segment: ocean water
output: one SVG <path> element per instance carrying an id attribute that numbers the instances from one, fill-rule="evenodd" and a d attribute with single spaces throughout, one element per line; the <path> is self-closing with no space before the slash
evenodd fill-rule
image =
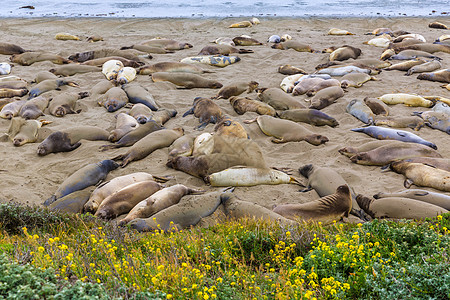
<path id="1" fill-rule="evenodd" d="M 168 17 L 177 18 L 183 17 L 194 18 L 223 17 L 257 16 L 310 17 L 318 16 L 329 17 L 368 17 L 385 16 L 389 17 L 402 16 L 448 16 L 450 12 L 450 0 L 379 0 L 375 1 L 363 0 L 339 0 L 335 1 L 325 0 L 245 0 L 237 1 L 221 0 L 217 1 L 209 0 L 186 1 L 180 0 L 158 0 L 154 1 L 132 0 L 69 0 L 65 1 L 57 0 L 26 1 L 22 0 L 3 0 L 0 7 L 0 17 L 123 17 L 131 17 L 154 18 Z M 33 8 L 22 8 L 25 6 L 32 6 Z"/>

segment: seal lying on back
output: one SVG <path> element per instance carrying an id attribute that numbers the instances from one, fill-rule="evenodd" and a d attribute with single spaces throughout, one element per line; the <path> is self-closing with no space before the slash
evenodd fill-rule
<path id="1" fill-rule="evenodd" d="M 445 209 L 450 210 L 450 196 L 445 194 L 433 192 L 417 189 L 410 189 L 392 193 L 384 192 L 380 192 L 372 196 L 376 199 L 397 197 L 412 199 L 436 205 Z"/>
<path id="2" fill-rule="evenodd" d="M 319 221 L 327 224 L 348 216 L 352 208 L 352 202 L 350 190 L 347 185 L 342 185 L 337 188 L 335 193 L 307 203 L 297 204 L 290 204 L 278 205 L 272 210 L 275 212 L 287 218 L 295 220 L 301 219 L 307 221 Z"/>
<path id="3" fill-rule="evenodd" d="M 152 80 L 155 82 L 163 81 L 167 81 L 171 82 L 179 87 L 191 89 L 189 88 L 220 88 L 223 86 L 220 82 L 213 80 L 208 79 L 196 74 L 189 73 L 171 72 L 157 72 L 152 74 Z"/>
<path id="4" fill-rule="evenodd" d="M 43 203 L 47 206 L 49 205 L 58 199 L 64 196 L 79 190 L 81 190 L 89 186 L 92 186 L 105 179 L 109 172 L 119 167 L 118 164 L 111 160 L 104 160 L 98 163 L 89 164 L 83 167 L 75 172 L 63 181 L 63 182 L 52 196 Z"/>
<path id="5" fill-rule="evenodd" d="M 394 197 L 378 199 L 377 200 L 366 197 L 362 195 L 358 195 L 356 198 L 359 204 L 371 217 L 376 218 L 417 219 L 432 218 L 448 212 L 446 209 L 432 204 L 408 198 Z"/>
<path id="6" fill-rule="evenodd" d="M 269 136 L 273 136 L 274 137 L 271 141 L 275 143 L 283 143 L 293 141 L 302 141 L 304 140 L 311 144 L 316 146 L 320 145 L 329 141 L 327 137 L 314 133 L 310 131 L 301 125 L 291 121 L 287 120 L 278 119 L 267 115 L 262 115 L 251 121 L 246 123 L 256 122 L 256 121 L 263 133 Z"/>
<path id="7" fill-rule="evenodd" d="M 411 142 L 416 143 L 423 144 L 432 148 L 436 150 L 437 146 L 433 143 L 425 140 L 418 136 L 412 133 L 406 131 L 387 128 L 380 127 L 376 126 L 368 126 L 368 127 L 352 129 L 352 131 L 365 133 L 368 135 L 378 139 L 392 139 L 401 141 L 406 142 Z"/>
<path id="8" fill-rule="evenodd" d="M 202 130 L 210 123 L 216 124 L 222 117 L 223 115 L 222 111 L 218 105 L 210 99 L 199 97 L 194 99 L 192 108 L 183 114 L 183 117 L 192 114 L 199 119 L 200 124 L 197 128 L 198 130 Z"/>

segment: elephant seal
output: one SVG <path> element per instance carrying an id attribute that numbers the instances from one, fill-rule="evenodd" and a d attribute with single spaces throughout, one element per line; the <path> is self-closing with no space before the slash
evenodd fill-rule
<path id="1" fill-rule="evenodd" d="M 401 191 L 389 193 L 387 192 L 380 192 L 372 196 L 376 199 L 397 197 L 412 199 L 436 205 L 450 211 L 450 196 L 445 194 L 433 192 L 417 189 L 408 189 Z"/>
<path id="2" fill-rule="evenodd" d="M 92 88 L 90 94 L 93 95 L 99 95 L 104 94 L 110 89 L 115 86 L 113 82 L 105 79 L 97 82 Z"/>
<path id="3" fill-rule="evenodd" d="M 117 156 L 112 159 L 115 160 L 122 160 L 121 167 L 124 167 L 128 164 L 133 161 L 139 160 L 144 158 L 150 154 L 154 151 L 161 148 L 168 147 L 178 138 L 184 134 L 184 130 L 181 128 L 176 128 L 172 129 L 162 129 L 151 133 L 147 135 L 137 142 L 125 153 Z"/>
<path id="4" fill-rule="evenodd" d="M 347 45 L 338 48 L 331 53 L 330 52 L 329 60 L 332 61 L 342 61 L 347 60 L 351 58 L 353 59 L 357 59 L 361 54 L 362 53 L 361 49 Z"/>
<path id="5" fill-rule="evenodd" d="M 60 90 L 61 85 L 62 86 L 67 85 L 74 87 L 78 87 L 80 86 L 76 83 L 72 81 L 68 81 L 59 79 L 48 79 L 39 83 L 32 88 L 29 92 L 29 98 L 27 99 L 31 99 L 40 95 L 43 93 L 54 90 Z"/>
<path id="6" fill-rule="evenodd" d="M 200 51 L 197 55 L 203 56 L 212 55 L 228 55 L 238 53 L 253 53 L 253 50 L 243 49 L 239 49 L 235 47 L 229 45 L 221 44 L 215 44 L 217 45 L 210 46 L 206 46 L 200 50 Z"/>
<path id="7" fill-rule="evenodd" d="M 359 146 L 350 147 L 352 146 L 350 146 L 344 147 L 338 150 L 339 153 L 348 157 L 351 157 L 357 153 L 370 151 L 385 145 L 395 145 L 404 143 L 405 142 L 394 140 L 376 140 L 368 142 L 367 142 Z"/>
<path id="8" fill-rule="evenodd" d="M 324 108 L 332 104 L 333 103 L 338 99 L 344 96 L 344 92 L 342 88 L 339 86 L 332 86 L 321 90 L 311 99 L 311 105 L 308 107 L 311 109 L 317 109 L 319 110 Z"/>
<path id="9" fill-rule="evenodd" d="M 418 116 L 420 117 L 424 120 L 425 124 L 432 128 L 440 130 L 447 133 L 448 134 L 450 134 L 450 116 L 447 114 L 443 112 L 430 111 L 427 111 L 423 112 L 414 112 L 413 114 Z"/>
<path id="10" fill-rule="evenodd" d="M 163 230 L 164 231 L 179 230 L 193 226 L 194 226 L 204 218 L 214 213 L 221 203 L 221 201 L 219 197 L 221 192 L 213 192 L 200 195 L 191 196 L 190 199 L 171 206 L 159 212 L 148 218 L 143 219 L 139 218 L 133 220 L 129 223 L 130 227 L 139 231 Z"/>
<path id="11" fill-rule="evenodd" d="M 101 49 L 97 50 L 78 53 L 69 56 L 69 60 L 76 62 L 82 63 L 94 59 L 108 57 L 113 56 L 117 56 L 121 57 L 138 62 L 140 62 L 140 58 L 136 54 L 135 50 L 123 50 L 111 49 L 105 48 L 107 49 Z M 149 56 L 150 60 L 153 57 Z"/>
<path id="12" fill-rule="evenodd" d="M 334 118 L 324 113 L 319 110 L 313 109 L 295 109 L 289 110 L 282 111 L 276 114 L 282 119 L 290 120 L 296 122 L 301 122 L 310 124 L 316 126 L 323 126 L 327 125 L 331 127 L 335 127 L 339 125 L 338 121 Z"/>
<path id="13" fill-rule="evenodd" d="M 253 91 L 257 88 L 259 84 L 255 81 L 251 81 L 247 83 L 245 82 L 237 82 L 227 86 L 222 87 L 219 91 L 215 97 L 215 99 L 228 99 L 233 96 L 238 96 L 246 91 L 248 92 L 246 93 L 250 93 Z"/>
<path id="14" fill-rule="evenodd" d="M 229 217 L 233 219 L 238 220 L 244 218 L 251 218 L 263 220 L 273 222 L 275 222 L 284 227 L 289 226 L 291 227 L 298 226 L 298 223 L 292 220 L 286 218 L 281 215 L 274 212 L 264 207 L 252 202 L 242 200 L 237 197 L 231 193 L 228 192 L 221 195 L 220 198 L 225 210 L 225 214 Z"/>
<path id="15" fill-rule="evenodd" d="M 114 112 L 121 108 L 127 104 L 129 100 L 127 95 L 126 93 L 122 88 L 118 87 L 113 87 L 107 91 L 98 101 L 99 106 L 104 106 L 107 110 L 109 112 Z"/>
<path id="16" fill-rule="evenodd" d="M 147 198 L 143 200 L 134 206 L 125 218 L 121 220 L 118 224 L 119 226 L 124 225 L 137 218 L 148 218 L 157 213 L 173 205 L 178 204 L 183 196 L 193 194 L 201 194 L 206 191 L 190 188 L 185 186 L 181 184 L 176 184 L 176 185 L 169 187 L 164 188 L 156 192 Z"/>
<path id="17" fill-rule="evenodd" d="M 2 109 L 0 113 L 0 117 L 4 118 L 5 119 L 10 119 L 17 116 L 18 115 L 21 108 L 26 102 L 26 100 L 18 100 L 14 101 L 5 105 Z"/>
<path id="18" fill-rule="evenodd" d="M 315 74 L 329 75 L 332 76 L 343 76 L 350 73 L 364 73 L 372 75 L 377 74 L 380 72 L 367 67 L 360 67 L 352 65 L 340 66 L 342 65 L 338 65 L 336 66 L 332 66 L 327 68 L 319 69 Z"/>
<path id="19" fill-rule="evenodd" d="M 448 212 L 448 210 L 438 206 L 428 203 L 408 198 L 392 197 L 377 199 L 372 199 L 359 194 L 356 199 L 361 207 L 373 218 L 384 218 L 407 219 L 419 219 L 432 218 Z"/>
<path id="20" fill-rule="evenodd" d="M 207 64 L 209 65 L 222 68 L 227 66 L 238 62 L 241 60 L 240 57 L 236 56 L 214 55 L 210 55 L 208 56 L 200 55 L 202 56 L 187 57 L 181 60 L 180 61 L 180 62 L 185 63 L 192 63 L 190 64 L 199 63 Z"/>
<path id="21" fill-rule="evenodd" d="M 450 115 L 450 108 L 448 104 L 439 101 L 432 107 L 433 111 L 447 113 L 445 114 Z"/>
<path id="22" fill-rule="evenodd" d="M 88 187 L 84 189 L 77 191 L 60 198 L 48 206 L 49 210 L 58 212 L 63 213 L 70 213 L 74 214 L 83 212 L 83 208 L 85 204 L 88 200 L 92 192 L 93 188 L 92 187 Z"/>
<path id="23" fill-rule="evenodd" d="M 414 116 L 407 116 L 403 117 L 393 116 L 387 116 L 385 117 L 376 117 L 374 121 L 370 124 L 378 126 L 383 125 L 384 125 L 395 128 L 410 128 L 416 131 L 420 130 L 425 124 L 424 120 L 418 117 Z"/>
<path id="24" fill-rule="evenodd" d="M 187 157 L 192 155 L 194 146 L 194 137 L 191 135 L 183 135 L 173 142 L 169 149 L 168 159 L 170 160 L 174 158 L 179 156 L 183 156 Z"/>
<path id="25" fill-rule="evenodd" d="M 271 48 L 276 49 L 285 50 L 290 49 L 294 49 L 295 51 L 302 52 L 314 52 L 314 50 L 309 45 L 299 42 L 291 40 L 289 40 L 289 41 L 277 43 L 271 46 Z"/>
<path id="26" fill-rule="evenodd" d="M 253 25 L 254 24 L 250 21 L 240 21 L 242 22 L 235 23 L 230 25 L 228 28 L 239 28 L 252 27 Z"/>
<path id="27" fill-rule="evenodd" d="M 42 124 L 40 121 L 34 120 L 27 120 L 20 117 L 12 118 L 7 134 L 12 141 L 14 146 L 21 146 L 27 143 L 34 143 L 38 138 L 38 131 Z"/>
<path id="28" fill-rule="evenodd" d="M 77 100 L 82 99 L 89 96 L 89 93 L 85 92 L 77 93 L 72 93 L 66 92 L 56 95 L 50 102 L 48 108 L 51 115 L 58 117 L 62 117 L 67 114 L 71 114 L 80 113 L 82 109 L 78 110 L 74 110 L 77 103 Z"/>
<path id="29" fill-rule="evenodd" d="M 365 82 L 372 80 L 376 81 L 380 79 L 373 76 L 363 73 L 351 73 L 344 75 L 341 79 L 341 87 L 344 88 L 353 87 L 358 88 L 362 86 Z"/>
<path id="30" fill-rule="evenodd" d="M 383 69 L 388 71 L 392 70 L 407 71 L 413 67 L 418 65 L 423 64 L 427 62 L 428 61 L 423 58 L 415 58 L 415 59 L 404 61 L 392 65 L 386 68 Z"/>
<path id="31" fill-rule="evenodd" d="M 352 129 L 352 131 L 357 132 L 362 132 L 368 135 L 378 139 L 391 139 L 398 140 L 404 142 L 409 142 L 422 144 L 430 147 L 436 150 L 437 146 L 433 143 L 425 140 L 418 136 L 412 133 L 406 131 L 386 128 L 375 126 L 368 126 L 368 127 Z"/>
<path id="32" fill-rule="evenodd" d="M 119 140 L 114 144 L 104 145 L 100 147 L 100 151 L 104 151 L 117 148 L 131 146 L 144 137 L 149 134 L 155 131 L 160 130 L 164 128 L 153 120 L 150 120 L 136 129 L 126 134 Z"/>
<path id="33" fill-rule="evenodd" d="M 144 45 L 163 48 L 167 50 L 179 50 L 188 49 L 193 47 L 191 44 L 183 42 L 179 42 L 175 40 L 169 39 L 163 39 L 157 38 L 141 43 Z"/>
<path id="34" fill-rule="evenodd" d="M 0 43 L 0 54 L 6 55 L 19 54 L 26 52 L 23 48 L 17 45 L 9 43 L 1 42 Z"/>
<path id="35" fill-rule="evenodd" d="M 26 88 L 17 88 L 19 89 L 11 88 L 0 88 L 0 98 L 10 98 L 18 96 L 16 97 L 21 97 L 27 94 L 28 93 L 28 89 Z"/>
<path id="36" fill-rule="evenodd" d="M 385 103 L 391 105 L 399 104 L 403 104 L 407 106 L 416 106 L 431 107 L 433 104 L 433 102 L 422 97 L 418 95 L 402 93 L 397 93 L 393 94 L 386 94 L 379 97 L 377 98 L 381 100 Z"/>
<path id="37" fill-rule="evenodd" d="M 152 74 L 152 80 L 155 82 L 168 81 L 174 84 L 179 87 L 188 89 L 195 88 L 220 88 L 223 86 L 220 82 L 213 80 L 208 79 L 196 74 L 189 73 L 171 72 L 157 72 Z"/>
<path id="38" fill-rule="evenodd" d="M 92 193 L 89 199 L 84 206 L 84 210 L 93 214 L 97 211 L 98 207 L 104 199 L 120 190 L 125 187 L 137 182 L 156 180 L 156 178 L 149 173 L 141 172 L 133 173 L 117 177 L 103 183 L 97 187 Z"/>
<path id="39" fill-rule="evenodd" d="M 414 66 L 407 71 L 406 75 L 409 76 L 413 74 L 414 73 L 418 73 L 431 72 L 440 69 L 442 66 L 441 62 L 437 60 L 433 60 L 429 62 L 428 62 L 415 66 Z"/>
<path id="40" fill-rule="evenodd" d="M 102 73 L 106 78 L 106 79 L 115 83 L 116 83 L 115 79 L 116 79 L 119 72 L 123 67 L 124 69 L 123 63 L 119 60 L 107 60 L 102 66 Z"/>
<path id="41" fill-rule="evenodd" d="M 450 45 L 439 44 L 431 43 L 420 43 L 416 44 L 408 45 L 397 50 L 403 51 L 404 50 L 414 50 L 421 51 L 433 54 L 434 53 L 439 52 L 450 53 Z"/>
<path id="42" fill-rule="evenodd" d="M 450 69 L 442 69 L 444 70 L 439 70 L 434 72 L 424 73 L 419 74 L 417 78 L 417 79 L 424 80 L 435 81 L 445 83 L 450 83 Z"/>
<path id="43" fill-rule="evenodd" d="M 155 100 L 151 94 L 147 89 L 142 86 L 138 84 L 124 84 L 126 85 L 122 85 L 122 88 L 125 92 L 128 98 L 129 102 L 135 104 L 139 103 L 143 104 L 147 106 L 153 111 L 157 111 L 159 108 Z"/>
<path id="44" fill-rule="evenodd" d="M 117 85 L 121 85 L 126 84 L 132 81 L 136 78 L 136 69 L 135 69 L 131 67 L 122 67 L 124 68 L 120 69 L 115 80 L 115 81 Z"/>
<path id="45" fill-rule="evenodd" d="M 407 49 L 409 50 L 404 50 L 400 52 L 389 57 L 390 60 L 409 60 L 420 57 L 435 59 L 441 60 L 441 58 L 424 51 Z"/>
<path id="46" fill-rule="evenodd" d="M 130 116 L 131 116 L 136 119 L 139 124 L 144 124 L 153 118 L 153 113 L 151 109 L 147 106 L 141 103 L 136 103 L 138 104 L 134 104 L 130 111 L 128 112 Z"/>
<path id="47" fill-rule="evenodd" d="M 67 40 L 75 40 L 79 41 L 80 39 L 79 37 L 68 33 L 58 33 L 55 35 L 55 39 L 58 40 L 62 40 L 66 41 Z"/>
<path id="48" fill-rule="evenodd" d="M 365 152 L 359 152 L 349 158 L 354 163 L 365 165 L 385 166 L 394 161 L 399 160 L 416 157 L 426 157 L 443 158 L 437 151 L 432 149 L 424 145 L 413 143 L 402 143 L 400 144 L 388 145 L 382 146 L 372 150 Z"/>
<path id="49" fill-rule="evenodd" d="M 449 27 L 442 23 L 435 21 L 436 22 L 432 22 L 428 24 L 429 29 L 430 28 L 443 29 L 449 29 Z"/>
<path id="50" fill-rule="evenodd" d="M 302 69 L 289 65 L 283 65 L 278 68 L 278 72 L 284 75 L 305 74 L 307 74 L 307 72 Z"/>
<path id="51" fill-rule="evenodd" d="M 134 130 L 139 127 L 139 124 L 137 120 L 133 117 L 125 113 L 119 113 L 119 114 L 115 116 L 116 120 L 116 124 L 115 129 L 111 131 L 108 140 L 112 142 L 116 142 L 126 134 L 131 131 Z"/>
<path id="52" fill-rule="evenodd" d="M 87 187 L 95 185 L 100 181 L 105 179 L 109 172 L 119 167 L 118 164 L 111 160 L 104 160 L 97 163 L 89 164 L 81 168 L 65 179 L 52 196 L 44 202 L 44 205 L 47 206 L 54 202 L 58 199 L 79 190 L 85 189 Z"/>
<path id="53" fill-rule="evenodd" d="M 387 116 L 390 114 L 390 110 L 388 106 L 382 101 L 376 98 L 374 98 L 366 97 L 365 99 L 364 97 L 364 102 L 372 111 L 375 115 L 380 115 Z"/>
<path id="54" fill-rule="evenodd" d="M 0 111 L 8 104 L 13 102 L 18 101 L 17 98 L 2 98 L 4 99 L 0 99 Z M 1 113 L 0 115 L 1 117 Z"/>
<path id="55" fill-rule="evenodd" d="M 122 63 L 123 67 L 129 67 L 138 68 L 144 65 L 144 62 L 137 61 L 124 58 L 125 57 L 115 56 L 106 56 L 108 57 L 104 57 L 88 60 L 86 61 L 81 63 L 81 65 L 87 65 L 101 67 L 108 61 L 113 60 L 119 61 Z"/>
<path id="56" fill-rule="evenodd" d="M 136 45 L 129 46 L 125 46 L 120 48 L 120 50 L 134 49 L 138 51 L 143 52 L 150 54 L 154 54 L 153 53 L 157 54 L 161 54 L 174 53 L 174 51 L 163 49 L 165 48 L 151 46 L 135 44 Z"/>
<path id="57" fill-rule="evenodd" d="M 247 132 L 243 126 L 237 121 L 227 116 L 223 116 L 216 124 L 214 128 L 214 132 L 216 135 L 223 136 L 229 136 L 247 139 L 249 136 Z"/>
<path id="58" fill-rule="evenodd" d="M 62 76 L 66 77 L 67 76 L 71 76 L 77 74 L 87 73 L 94 72 L 100 72 L 102 68 L 95 66 L 76 64 L 69 64 L 63 66 L 57 67 L 49 70 L 49 72 L 53 73 L 53 74 Z"/>
<path id="59" fill-rule="evenodd" d="M 265 103 L 260 101 L 247 98 L 244 98 L 234 96 L 230 98 L 230 103 L 237 114 L 241 115 L 247 112 L 255 112 L 260 115 L 267 115 L 273 116 L 277 115 L 275 109 L 271 106 Z"/>
<path id="60" fill-rule="evenodd" d="M 70 63 L 70 60 L 68 60 L 58 55 L 53 54 L 44 52 L 24 52 L 26 53 L 18 54 L 14 54 L 10 57 L 10 61 L 14 63 L 17 63 L 24 66 L 29 66 L 37 62 L 48 61 L 49 61 L 55 64 L 66 64 Z"/>
<path id="61" fill-rule="evenodd" d="M 164 124 L 169 120 L 177 115 L 177 111 L 174 109 L 160 109 L 154 113 L 152 119 L 153 120 L 158 124 L 162 126 Z"/>
<path id="62" fill-rule="evenodd" d="M 331 28 L 328 32 L 327 34 L 330 35 L 354 35 L 354 34 L 346 30 L 341 29 L 337 28 Z"/>
<path id="63" fill-rule="evenodd" d="M 24 118 L 25 119 L 36 119 L 41 116 L 45 114 L 42 112 L 46 109 L 49 103 L 49 99 L 43 96 L 38 96 L 40 97 L 37 97 L 27 101 L 20 109 L 18 115 Z"/>
<path id="64" fill-rule="evenodd" d="M 354 99 L 350 101 L 346 107 L 346 112 L 347 112 L 356 118 L 364 123 L 368 124 L 372 124 L 375 120 L 375 116 L 370 108 L 366 105 L 364 101 L 359 99 Z"/>
<path id="65" fill-rule="evenodd" d="M 41 71 L 36 74 L 32 82 L 33 83 L 39 83 L 45 80 L 50 79 L 56 80 L 59 78 L 56 75 L 48 71 Z"/>
<path id="66" fill-rule="evenodd" d="M 307 107 L 293 97 L 287 94 L 282 90 L 278 88 L 270 88 L 266 89 L 261 89 L 257 90 L 258 94 L 258 99 L 268 104 L 277 110 L 300 109 L 306 108 Z"/>
<path id="67" fill-rule="evenodd" d="M 312 96 L 314 95 L 321 90 L 322 90 L 328 87 L 336 86 L 340 87 L 342 85 L 341 84 L 338 80 L 334 79 L 325 79 L 319 78 L 315 77 L 317 78 L 309 78 L 299 81 L 299 82 L 294 88 L 292 92 L 293 96 L 304 94 L 305 94 L 306 92 L 307 96 Z"/>
<path id="68" fill-rule="evenodd" d="M 123 188 L 111 195 L 105 198 L 100 204 L 94 215 L 103 219 L 110 219 L 115 218 L 120 215 L 127 213 L 131 211 L 133 207 L 143 200 L 152 195 L 163 188 L 164 186 L 152 180 L 142 181 L 131 184 Z"/>
<path id="69" fill-rule="evenodd" d="M 279 119 L 266 115 L 262 115 L 249 122 L 254 122 L 256 121 L 263 133 L 269 136 L 274 136 L 271 141 L 275 143 L 283 143 L 293 141 L 302 141 L 304 140 L 311 144 L 316 146 L 320 145 L 329 141 L 329 139 L 322 135 L 316 134 L 310 131 L 304 127 L 292 121 Z"/>
<path id="70" fill-rule="evenodd" d="M 210 73 L 210 71 L 203 70 L 203 69 L 195 65 L 186 63 L 178 62 L 160 62 L 152 65 L 146 65 L 139 68 L 138 74 L 143 75 L 150 75 L 157 72 L 175 72 L 190 73 L 197 74 Z"/>
<path id="71" fill-rule="evenodd" d="M 210 123 L 216 124 L 223 116 L 222 110 L 220 108 L 216 103 L 209 99 L 200 97 L 196 97 L 193 102 L 193 107 L 182 115 L 185 117 L 193 113 L 195 117 L 199 118 L 200 125 L 195 129 L 202 130 Z"/>
<path id="72" fill-rule="evenodd" d="M 40 143 L 37 150 L 37 155 L 44 156 L 51 153 L 66 152 L 74 150 L 80 146 L 81 144 L 80 140 L 82 139 L 94 141 L 99 140 L 108 140 L 109 134 L 106 130 L 93 126 L 79 126 L 75 127 L 68 128 L 62 131 L 57 131 L 52 133 L 44 140 Z"/>
<path id="73" fill-rule="evenodd" d="M 297 204 L 286 204 L 278 205 L 272 209 L 273 211 L 287 218 L 295 220 L 314 221 L 321 222 L 328 224 L 336 220 L 340 220 L 343 216 L 347 218 L 352 208 L 352 202 L 350 190 L 347 185 L 341 185 L 336 189 L 335 193 L 307 203 Z"/>
<path id="74" fill-rule="evenodd" d="M 403 174 L 406 178 L 404 185 L 407 189 L 413 184 L 419 186 L 430 187 L 447 192 L 450 192 L 450 172 L 445 170 L 435 168 L 424 164 L 418 163 L 413 163 L 406 161 L 400 161 L 392 162 L 390 165 L 391 170 Z"/>
<path id="75" fill-rule="evenodd" d="M 257 40 L 256 39 L 242 36 L 240 36 L 232 39 L 232 41 L 236 44 L 234 45 L 245 46 L 252 46 L 263 45 L 263 43 L 262 43 Z"/>
<path id="76" fill-rule="evenodd" d="M 403 161 L 413 163 L 421 163 L 435 168 L 444 170 L 450 172 L 450 159 L 446 158 L 426 157 L 412 157 L 414 158 L 403 159 Z"/>

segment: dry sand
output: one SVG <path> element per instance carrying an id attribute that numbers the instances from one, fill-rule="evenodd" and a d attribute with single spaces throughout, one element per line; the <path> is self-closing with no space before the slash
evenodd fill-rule
<path id="1" fill-rule="evenodd" d="M 261 19 L 261 24 L 251 28 L 229 29 L 227 25 L 243 19 L 164 19 L 158 20 L 136 19 L 44 19 L 0 19 L 2 41 L 17 44 L 28 50 L 44 50 L 67 57 L 73 53 L 103 48 L 118 48 L 143 42 L 155 37 L 165 37 L 191 43 L 195 47 L 170 54 L 154 54 L 152 60 L 147 60 L 148 64 L 165 61 L 178 61 L 184 57 L 196 55 L 202 48 L 218 37 L 232 37 L 247 34 L 263 42 L 272 34 L 286 34 L 319 50 L 332 46 L 351 45 L 361 48 L 363 52 L 361 58 L 378 58 L 384 49 L 361 44 L 372 37 L 364 34 L 378 27 L 388 27 L 394 30 L 405 30 L 423 35 L 430 42 L 447 31 L 428 28 L 428 23 L 435 20 L 423 18 L 409 18 L 387 19 L 383 18 L 349 19 Z M 275 144 L 271 142 L 269 137 L 263 134 L 255 123 L 244 125 L 250 136 L 262 148 L 269 166 L 293 168 L 295 177 L 303 179 L 296 169 L 306 164 L 332 167 L 358 192 L 369 196 L 382 191 L 389 192 L 403 189 L 404 176 L 391 172 L 382 172 L 379 167 L 357 165 L 338 153 L 339 148 L 349 145 L 359 145 L 375 139 L 349 130 L 364 124 L 344 111 L 347 103 L 353 99 L 399 92 L 450 97 L 450 92 L 441 88 L 439 83 L 419 80 L 414 76 L 406 76 L 400 71 L 385 71 L 376 77 L 382 80 L 368 82 L 361 88 L 349 88 L 344 97 L 322 111 L 337 119 L 340 124 L 337 128 L 302 125 L 329 138 L 329 142 L 320 146 L 314 146 L 304 141 Z M 14 200 L 21 203 L 40 204 L 54 193 L 60 184 L 71 174 L 87 164 L 110 158 L 127 151 L 127 147 L 99 153 L 98 147 L 106 143 L 102 141 L 82 141 L 82 145 L 72 152 L 52 154 L 40 158 L 36 153 L 38 143 L 15 147 L 9 142 L 0 143 L 0 197 L 1 201 Z M 202 64 L 203 68 L 215 72 L 204 76 L 221 81 L 225 86 L 233 82 L 255 80 L 263 87 L 277 87 L 285 76 L 277 72 L 278 65 L 289 64 L 299 67 L 311 73 L 318 64 L 326 62 L 329 54 L 276 50 L 264 45 L 244 48 L 254 49 L 254 54 L 242 54 L 240 62 L 224 68 L 216 68 Z M 177 89 L 170 83 L 153 83 L 149 76 L 138 75 L 136 81 L 149 89 L 161 107 L 178 110 L 178 115 L 165 124 L 167 128 L 182 126 L 186 133 L 194 132 L 199 120 L 191 115 L 183 118 L 182 114 L 189 109 L 195 97 L 213 97 L 218 91 L 213 89 Z M 235 193 L 241 198 L 271 208 L 274 204 L 285 203 L 306 202 L 319 198 L 315 192 L 300 193 L 297 185 L 267 185 L 236 189 Z M 166 148 L 155 151 L 146 158 L 111 172 L 108 178 L 139 171 L 143 171 L 158 175 L 171 175 L 175 177 L 168 184 L 180 183 L 193 187 L 216 190 L 205 185 L 202 180 L 166 167 L 168 152 Z M 54 122 L 46 127 L 55 130 L 80 125 L 92 125 L 111 130 L 115 124 L 114 113 L 108 113 L 105 108 L 97 105 L 97 97 L 93 96 L 80 100 L 85 109 L 78 115 L 67 115 L 63 118 L 57 118 L 48 114 L 42 118 Z M 436 144 L 443 157 L 450 158 L 450 143 L 449 134 L 426 127 L 415 133 Z M 101 72 L 74 75 L 70 78 L 81 85 L 79 89 L 65 86 L 62 91 L 89 91 L 95 83 L 105 78 Z M 51 69 L 54 65 L 50 62 L 42 62 L 27 66 L 15 65 L 10 73 L 31 81 L 39 71 Z M 67 41 L 55 40 L 54 35 L 60 32 L 66 32 L 80 36 L 101 35 L 105 41 L 90 43 L 84 41 Z M 240 121 L 253 118 L 258 115 L 250 113 L 240 116 L 235 113 L 228 100 L 217 101 L 225 113 Z M 427 108 L 414 108 L 397 105 L 392 107 L 392 115 L 406 116 L 415 111 L 423 111 Z M 356 34 L 351 36 L 330 36 L 326 34 L 331 27 L 343 28 Z M 450 54 L 438 53 L 443 59 L 443 68 L 449 68 Z M 0 132 L 7 132 L 10 120 L 0 119 Z M 209 124 L 203 132 L 212 132 L 214 125 Z M 8 61 L 8 56 L 0 54 L 0 62 Z M 257 94 L 253 93 L 249 97 L 255 98 Z M 307 96 L 297 96 L 301 100 Z"/>

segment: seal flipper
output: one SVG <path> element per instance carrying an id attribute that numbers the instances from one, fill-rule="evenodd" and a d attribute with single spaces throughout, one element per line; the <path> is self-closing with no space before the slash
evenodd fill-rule
<path id="1" fill-rule="evenodd" d="M 206 122 L 201 123 L 197 128 L 196 126 L 196 130 L 200 130 L 200 131 L 205 129 L 205 128 L 209 123 L 208 121 Z"/>
<path id="2" fill-rule="evenodd" d="M 194 114 L 194 107 L 192 107 L 192 108 L 185 112 L 182 117 L 186 117 L 187 115 Z"/>
<path id="3" fill-rule="evenodd" d="M 46 206 L 48 206 L 57 200 L 55 195 L 52 195 L 51 197 L 44 201 L 43 205 Z"/>
<path id="4" fill-rule="evenodd" d="M 410 179 L 405 179 L 404 183 L 404 187 L 408 189 L 412 186 L 410 185 L 412 185 L 415 183 Z"/>

